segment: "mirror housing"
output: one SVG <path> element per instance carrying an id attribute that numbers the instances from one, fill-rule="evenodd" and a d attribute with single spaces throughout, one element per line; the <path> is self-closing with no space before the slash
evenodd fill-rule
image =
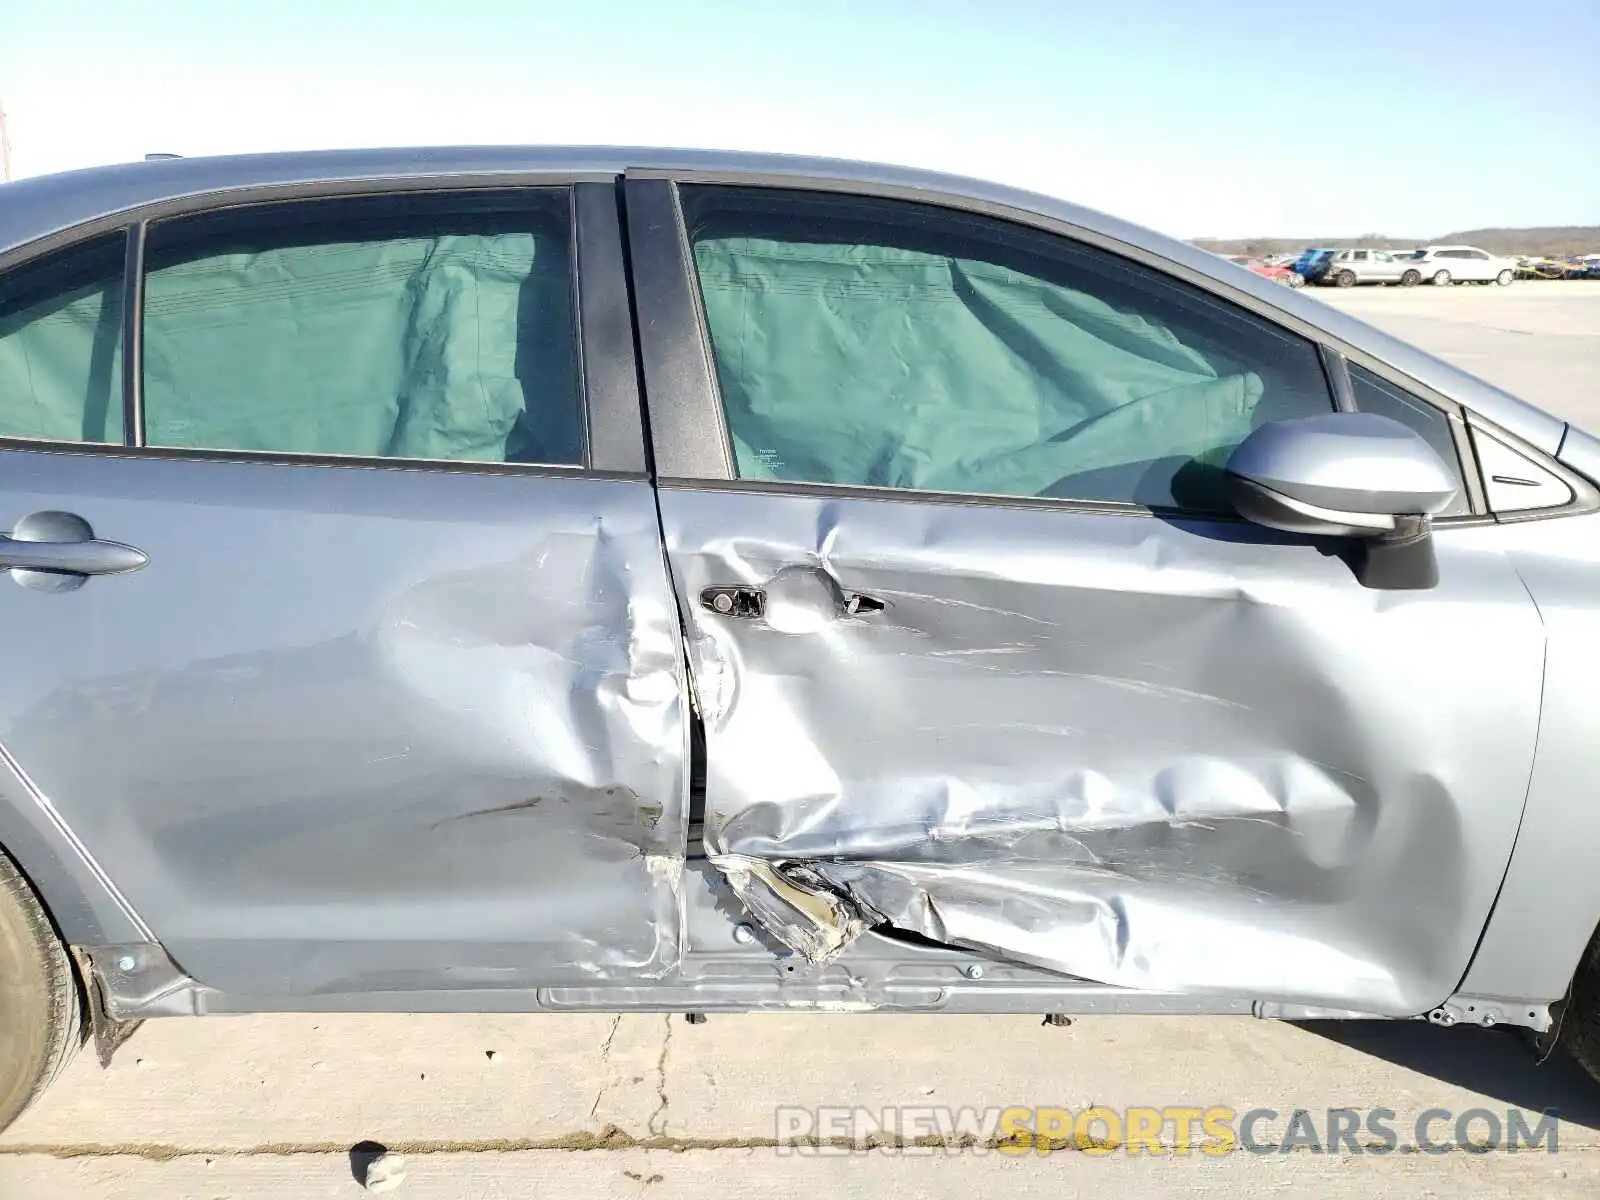
<path id="1" fill-rule="evenodd" d="M 1266 527 L 1310 536 L 1345 539 L 1351 564 L 1364 586 L 1391 588 L 1426 588 L 1437 583 L 1437 568 L 1432 549 L 1429 519 L 1455 499 L 1458 481 L 1426 441 L 1402 423 L 1378 414 L 1339 412 L 1272 422 L 1258 427 L 1233 451 L 1226 465 L 1227 492 L 1241 516 Z"/>

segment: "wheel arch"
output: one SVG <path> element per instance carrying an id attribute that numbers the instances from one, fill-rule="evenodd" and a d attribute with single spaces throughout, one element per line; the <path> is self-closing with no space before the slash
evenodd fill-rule
<path id="1" fill-rule="evenodd" d="M 65 945 L 101 946 L 154 939 L 149 930 L 45 800 L 41 798 L 0 749 L 0 847 L 29 884 Z"/>

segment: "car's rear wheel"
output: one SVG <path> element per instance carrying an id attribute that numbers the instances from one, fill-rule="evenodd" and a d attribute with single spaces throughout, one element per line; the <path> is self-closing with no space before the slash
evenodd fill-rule
<path id="1" fill-rule="evenodd" d="M 1449 270 L 1438 270 L 1432 277 L 1431 282 L 1436 286 L 1449 286 L 1452 282 L 1452 278 Z"/>
<path id="2" fill-rule="evenodd" d="M 1569 1002 L 1563 1015 L 1560 1036 L 1561 1042 L 1574 1059 L 1596 1080 L 1600 1082 L 1600 931 L 1591 941 L 1575 973 Z"/>
<path id="3" fill-rule="evenodd" d="M 1355 285 L 1357 281 L 1356 275 L 1351 271 L 1347 269 L 1339 272 L 1335 278 L 1335 282 L 1338 287 L 1345 288 L 1351 287 Z"/>
<path id="4" fill-rule="evenodd" d="M 1515 272 L 1509 269 L 1500 271 L 1496 278 L 1496 282 L 1501 286 L 1508 286 L 1515 280 Z"/>
<path id="5" fill-rule="evenodd" d="M 1421 281 L 1421 276 L 1420 272 L 1414 269 L 1409 269 L 1404 272 L 1400 278 L 1400 282 L 1402 286 L 1410 287 L 1418 285 Z"/>
<path id="6" fill-rule="evenodd" d="M 4 1129 L 43 1093 L 80 1045 L 81 1014 L 79 993 L 71 962 L 31 887 L 4 852 L 0 850 L 0 1130 Z"/>

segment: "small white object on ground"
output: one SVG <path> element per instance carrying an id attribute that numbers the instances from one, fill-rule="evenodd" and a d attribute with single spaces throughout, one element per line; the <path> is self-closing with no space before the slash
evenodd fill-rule
<path id="1" fill-rule="evenodd" d="M 405 1178 L 405 1163 L 402 1157 L 387 1152 L 377 1156 L 367 1167 L 363 1184 L 366 1191 L 373 1193 L 383 1193 L 397 1189 Z"/>

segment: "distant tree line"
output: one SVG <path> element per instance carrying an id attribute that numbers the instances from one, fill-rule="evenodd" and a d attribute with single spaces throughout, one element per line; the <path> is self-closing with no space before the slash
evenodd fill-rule
<path id="1" fill-rule="evenodd" d="M 1496 254 L 1560 256 L 1600 252 L 1600 226 L 1570 226 L 1527 228 L 1491 228 L 1461 231 L 1425 238 L 1399 238 L 1381 234 L 1316 238 L 1251 238 L 1235 239 L 1195 238 L 1192 243 L 1203 249 L 1225 255 L 1259 257 L 1296 251 L 1311 247 L 1346 247 L 1406 250 L 1429 244 L 1464 243 Z"/>

